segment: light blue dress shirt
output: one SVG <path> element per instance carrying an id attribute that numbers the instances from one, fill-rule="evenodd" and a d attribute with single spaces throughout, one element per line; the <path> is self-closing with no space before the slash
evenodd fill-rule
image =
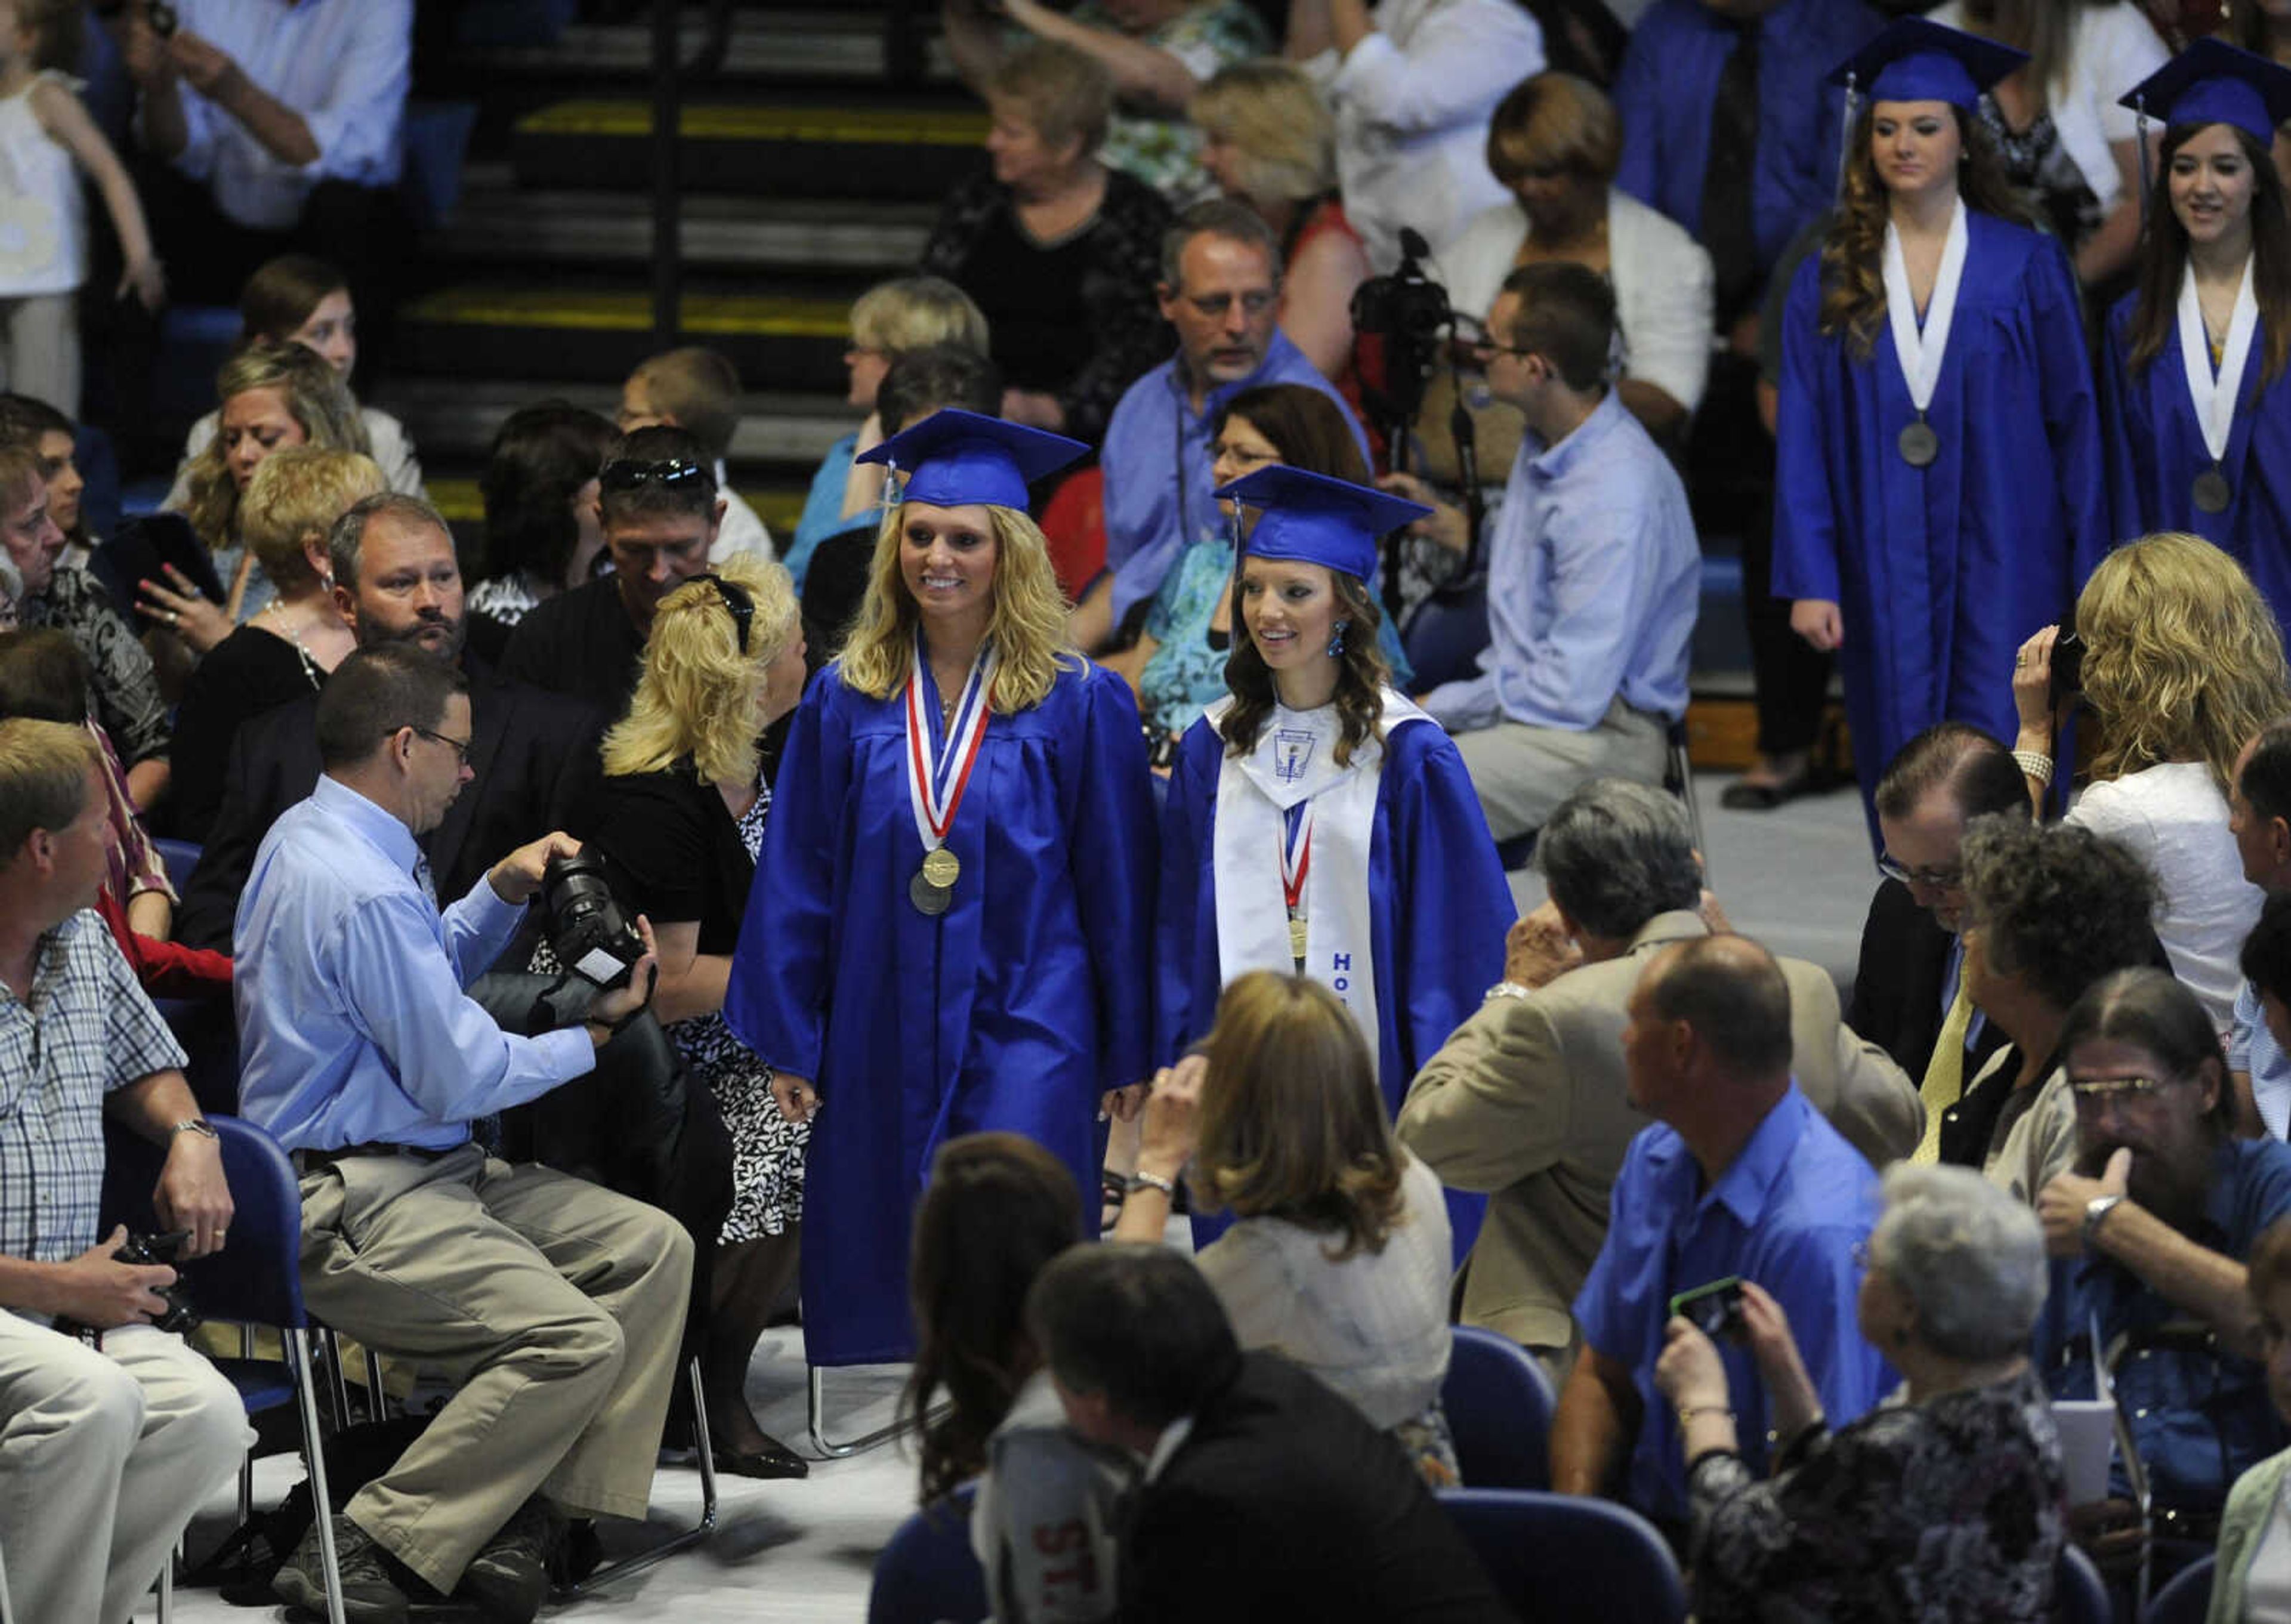
<path id="1" fill-rule="evenodd" d="M 803 584 L 810 559 L 820 543 L 848 529 L 872 522 L 880 517 L 880 507 L 847 519 L 842 512 L 847 484 L 855 459 L 858 434 L 856 430 L 841 437 L 830 447 L 815 473 L 792 541 L 782 559 L 799 592 Z"/>
<path id="2" fill-rule="evenodd" d="M 1364 461 L 1371 456 L 1364 430 L 1341 396 L 1303 353 L 1276 328 L 1262 366 L 1246 378 L 1210 390 L 1198 414 L 1192 408 L 1177 357 L 1147 373 L 1125 392 L 1109 422 L 1101 454 L 1107 567 L 1114 572 L 1112 609 L 1117 624 L 1137 604 L 1154 597 L 1187 545 L 1223 532 L 1226 522 L 1211 494 L 1215 485 L 1210 446 L 1215 422 L 1226 402 L 1244 390 L 1282 382 L 1317 389 L 1342 409 Z"/>
<path id="3" fill-rule="evenodd" d="M 1839 1428 L 1869 1411 L 1895 1383 L 1885 1360 L 1860 1334 L 1856 1311 L 1861 1272 L 1853 1250 L 1867 1238 L 1878 1215 L 1877 1174 L 1792 1083 L 1722 1175 L 1706 1186 L 1700 1166 L 1677 1132 L 1658 1123 L 1633 1138 L 1611 1195 L 1611 1229 L 1573 1307 L 1586 1344 L 1630 1371 L 1643 1404 L 1625 1497 L 1635 1508 L 1662 1522 L 1683 1522 L 1689 1504 L 1679 1430 L 1652 1380 L 1673 1296 L 1732 1275 L 1756 1282 L 1781 1303 L 1830 1426 Z M 1767 1471 L 1767 1400 L 1746 1343 L 1719 1342 L 1744 1461 L 1760 1476 Z"/>
<path id="4" fill-rule="evenodd" d="M 1701 589 L 1700 550 L 1682 482 L 1668 461 L 1611 390 L 1587 420 L 1558 444 L 1546 448 L 1531 432 L 1515 459 L 1489 553 L 1488 600 L 1491 638 L 1476 676 L 1442 685 L 1421 703 L 1451 733 L 1510 722 L 1579 732 L 1596 728 L 1617 695 L 1636 710 L 1676 720 L 1686 711 L 1692 639 Z"/>
<path id="5" fill-rule="evenodd" d="M 2228 1052 L 2229 1068 L 2247 1073 L 2255 1103 L 2270 1136 L 2280 1141 L 2291 1134 L 2291 1064 L 2266 1024 L 2260 994 L 2247 979 L 2239 992 L 2233 1012 L 2233 1025 Z"/>
<path id="6" fill-rule="evenodd" d="M 310 797 L 280 816 L 261 844 L 236 917 L 234 997 L 242 1044 L 241 1112 L 292 1150 L 383 1142 L 443 1150 L 469 1139 L 471 1120 L 528 1101 L 593 1067 L 594 1045 L 580 1027 L 528 1038 L 507 1033 L 462 990 L 507 948 L 525 910 L 501 900 L 485 877 L 441 916 L 415 876 L 422 857 L 410 831 L 394 816 L 332 777 L 322 777 Z"/>

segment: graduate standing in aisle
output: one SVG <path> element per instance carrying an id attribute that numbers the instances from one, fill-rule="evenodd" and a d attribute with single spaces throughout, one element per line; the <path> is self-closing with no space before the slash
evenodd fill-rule
<path id="1" fill-rule="evenodd" d="M 1515 908 L 1463 760 L 1443 729 L 1387 684 L 1371 591 L 1378 535 L 1430 510 L 1342 480 L 1278 465 L 1257 470 L 1216 493 L 1258 511 L 1239 550 L 1228 696 L 1210 706 L 1182 736 L 1162 819 L 1162 877 L 1156 918 L 1155 1057 L 1167 1065 L 1210 1029 L 1222 987 L 1250 969 L 1305 974 L 1330 987 L 1353 1015 L 1374 1058 L 1388 1112 L 1395 1113 L 1416 1072 L 1503 976 L 1506 936 Z M 1478 1198 L 1463 1198 L 1459 1248 L 1476 1228 Z"/>
<path id="2" fill-rule="evenodd" d="M 1837 651 L 1866 809 L 1882 768 L 1918 729 L 1948 718 L 2012 737 L 2011 672 L 2022 640 L 2061 616 L 2110 540 L 2097 411 L 2072 270 L 2058 242 L 2032 229 L 1973 112 L 1981 91 L 2025 60 L 2022 53 L 1913 17 L 1893 24 L 1832 77 L 1869 100 L 1851 127 L 1837 221 L 1818 256 L 1802 265 L 1788 297 L 1780 403 L 1773 592 L 1792 600 L 1791 624 L 1813 647 Z"/>
<path id="3" fill-rule="evenodd" d="M 2291 384 L 2284 381 L 2291 348 L 2291 210 L 2271 155 L 2275 127 L 2291 115 L 2291 70 L 2213 39 L 2202 39 L 2124 98 L 2123 103 L 2166 125 L 2139 260 L 2140 285 L 2110 314 L 2101 382 L 2116 533 L 2124 539 L 2159 531 L 2191 532 L 2213 543 L 2243 565 L 2281 623 L 2291 618 Z"/>
<path id="4" fill-rule="evenodd" d="M 726 1020 L 776 1073 L 774 1089 L 790 1115 L 817 1114 L 810 1138 L 801 1269 L 807 1360 L 815 1366 L 899 1361 L 913 1351 L 905 1281 L 912 1211 L 940 1142 L 992 1129 L 1025 1134 L 1061 1157 L 1083 1188 L 1095 1181 L 1101 1096 L 1148 1076 L 1151 921 L 1155 832 L 1142 731 L 1128 685 L 1065 646 L 1065 606 L 1039 529 L 1027 515 L 1027 483 L 1084 454 L 1078 441 L 950 408 L 935 414 L 866 454 L 905 478 L 879 535 L 866 600 L 840 659 L 814 680 L 790 736 L 727 997 Z"/>

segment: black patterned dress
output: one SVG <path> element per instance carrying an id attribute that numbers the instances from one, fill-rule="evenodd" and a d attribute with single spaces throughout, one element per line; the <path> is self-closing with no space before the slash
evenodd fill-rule
<path id="1" fill-rule="evenodd" d="M 1701 1624 L 1853 1620 L 1856 1624 L 1982 1624 L 2049 1618 L 2055 1567 L 2063 1538 L 2064 1476 L 2048 1396 L 2031 1372 L 2002 1382 L 1875 1411 L 1834 1435 L 1819 1427 L 1786 1453 L 1772 1480 L 1759 1481 L 1734 1453 L 1709 1451 L 1693 1462 L 1691 1477 L 1696 1614 Z"/>
<path id="2" fill-rule="evenodd" d="M 600 781 L 579 829 L 586 843 L 605 855 L 622 903 L 659 922 L 698 921 L 700 954 L 729 956 L 736 944 L 770 804 L 769 785 L 762 784 L 749 813 L 736 821 L 717 791 L 687 761 L 666 772 L 608 776 Z M 779 1234 L 801 1217 L 808 1125 L 787 1122 L 769 1094 L 773 1071 L 739 1041 L 718 1012 L 678 1021 L 664 1028 L 694 1075 L 707 1081 L 736 1148 L 734 1202 L 719 1237 L 727 1245 Z"/>

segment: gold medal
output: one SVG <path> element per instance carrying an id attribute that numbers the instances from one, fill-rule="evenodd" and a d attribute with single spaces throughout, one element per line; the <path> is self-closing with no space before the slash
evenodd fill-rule
<path id="1" fill-rule="evenodd" d="M 1291 917 L 1288 925 L 1290 953 L 1292 960 L 1302 961 L 1306 955 L 1307 946 L 1307 921 L 1302 917 Z"/>
<path id="2" fill-rule="evenodd" d="M 942 846 L 928 851 L 923 859 L 920 874 L 931 886 L 942 889 L 951 889 L 958 880 L 961 871 L 961 862 L 952 851 Z"/>

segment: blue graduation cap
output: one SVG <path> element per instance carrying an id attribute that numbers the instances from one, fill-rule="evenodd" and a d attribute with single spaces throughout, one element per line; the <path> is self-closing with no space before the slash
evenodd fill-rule
<path id="1" fill-rule="evenodd" d="M 2291 117 L 2291 70 L 2213 37 L 2203 37 L 2120 99 L 2119 104 L 2170 125 L 2198 125 L 2224 123 L 2248 133 L 2264 147 L 2271 141 L 2277 125 Z"/>
<path id="2" fill-rule="evenodd" d="M 1025 511 L 1029 503 L 1028 484 L 1084 456 L 1090 448 L 1080 440 L 953 407 L 936 412 L 856 458 L 859 462 L 882 463 L 904 478 L 899 499 L 944 507 L 985 504 Z"/>
<path id="3" fill-rule="evenodd" d="M 2029 60 L 2027 53 L 1918 16 L 1896 20 L 1829 76 L 1829 83 L 1844 86 L 1869 100 L 1908 101 L 1939 100 L 1969 110 L 1976 106 L 1981 92 Z"/>
<path id="4" fill-rule="evenodd" d="M 1432 511 L 1431 508 L 1375 489 L 1278 463 L 1261 468 L 1217 490 L 1213 494 L 1258 509 L 1261 515 L 1245 546 L 1248 556 L 1315 564 L 1363 580 L 1372 578 L 1377 566 L 1376 543 L 1383 534 Z"/>

